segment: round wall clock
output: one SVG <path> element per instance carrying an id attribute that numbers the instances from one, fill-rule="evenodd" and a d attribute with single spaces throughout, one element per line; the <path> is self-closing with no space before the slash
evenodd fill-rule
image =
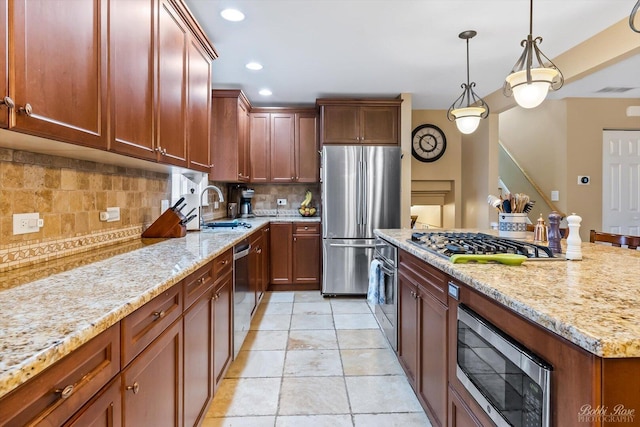
<path id="1" fill-rule="evenodd" d="M 424 124 L 416 127 L 412 133 L 412 155 L 418 160 L 424 162 L 433 162 L 439 159 L 444 153 L 446 149 L 446 137 L 443 131 L 435 125 L 429 124 Z"/>

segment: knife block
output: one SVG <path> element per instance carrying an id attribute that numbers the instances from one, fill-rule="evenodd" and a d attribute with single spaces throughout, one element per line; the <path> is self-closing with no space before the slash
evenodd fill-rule
<path id="1" fill-rule="evenodd" d="M 149 226 L 142 234 L 142 238 L 178 238 L 186 236 L 186 226 L 180 223 L 186 218 L 182 214 L 171 209 L 168 209 L 162 213 L 158 219 Z"/>

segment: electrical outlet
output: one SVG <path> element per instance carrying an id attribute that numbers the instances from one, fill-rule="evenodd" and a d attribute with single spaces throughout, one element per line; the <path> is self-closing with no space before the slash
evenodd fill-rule
<path id="1" fill-rule="evenodd" d="M 161 212 L 162 212 L 166 211 L 169 207 L 169 200 L 164 199 L 162 200 L 161 201 Z"/>
<path id="2" fill-rule="evenodd" d="M 279 206 L 283 206 L 287 205 L 287 199 L 277 199 L 277 205 Z"/>
<path id="3" fill-rule="evenodd" d="M 13 214 L 13 235 L 33 233 L 39 232 L 41 227 L 44 225 L 44 221 L 39 218 L 39 213 L 33 213 Z"/>

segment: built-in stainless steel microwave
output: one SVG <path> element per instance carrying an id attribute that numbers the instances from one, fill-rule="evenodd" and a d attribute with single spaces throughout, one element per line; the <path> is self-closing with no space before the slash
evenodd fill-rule
<path id="1" fill-rule="evenodd" d="M 547 427 L 551 425 L 550 397 L 551 366 L 506 335 L 465 305 L 459 304 L 457 316 L 457 377 L 489 417 L 500 427 Z"/>

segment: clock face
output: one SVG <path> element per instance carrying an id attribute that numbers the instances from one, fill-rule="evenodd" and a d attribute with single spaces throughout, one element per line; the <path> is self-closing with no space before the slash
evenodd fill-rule
<path id="1" fill-rule="evenodd" d="M 415 128 L 412 133 L 412 155 L 418 160 L 424 162 L 433 162 L 439 159 L 444 153 L 446 149 L 446 138 L 444 133 L 441 129 L 434 125 L 428 124 L 424 124 Z"/>

